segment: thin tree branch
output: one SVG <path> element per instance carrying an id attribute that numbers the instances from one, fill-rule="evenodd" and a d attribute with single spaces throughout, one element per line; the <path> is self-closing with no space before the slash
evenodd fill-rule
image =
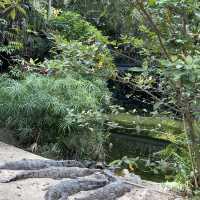
<path id="1" fill-rule="evenodd" d="M 159 98 L 147 90 L 143 88 L 138 86 L 138 85 L 131 82 L 132 83 L 128 82 L 125 82 L 123 78 L 118 75 L 117 77 L 119 81 L 119 82 L 123 83 L 127 83 L 134 87 L 139 89 L 141 91 L 147 94 L 157 101 L 160 102 L 164 103 L 162 104 L 164 105 L 170 109 L 178 113 L 182 113 L 181 112 L 179 109 L 169 105 L 170 104 L 168 104 L 164 102 Z"/>
<path id="2" fill-rule="evenodd" d="M 156 34 L 158 38 L 160 45 L 167 59 L 168 58 L 172 63 L 172 60 L 167 50 L 164 45 L 162 38 L 162 37 L 159 30 L 154 22 L 152 18 L 145 8 L 144 9 L 144 5 L 142 1 L 138 0 L 136 0 L 136 2 L 138 6 L 139 7 L 136 7 L 140 13 L 141 10 L 142 12 L 146 18 L 149 22 L 153 30 Z"/>
<path id="3" fill-rule="evenodd" d="M 112 49 L 109 50 L 114 53 L 115 53 L 124 57 L 128 58 L 128 59 L 133 61 L 139 63 L 138 60 L 131 57 L 127 55 L 116 51 Z"/>

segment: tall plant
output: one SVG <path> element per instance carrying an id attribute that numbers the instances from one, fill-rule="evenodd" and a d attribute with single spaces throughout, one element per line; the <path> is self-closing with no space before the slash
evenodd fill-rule
<path id="1" fill-rule="evenodd" d="M 150 55 L 152 60 L 157 64 L 158 73 L 160 74 L 161 82 L 159 90 L 166 96 L 160 99 L 151 94 L 150 95 L 158 101 L 160 105 L 164 105 L 181 117 L 185 125 L 185 132 L 187 136 L 190 155 L 195 182 L 195 186 L 199 188 L 198 180 L 200 176 L 200 142 L 199 123 L 200 113 L 199 109 L 200 105 L 200 63 L 198 58 L 200 53 L 199 38 L 199 28 L 200 22 L 198 13 L 200 4 L 199 1 L 195 1 L 183 0 L 185 1 L 153 0 L 146 1 L 138 0 L 131 1 L 143 18 L 143 27 L 141 30 L 145 33 L 153 33 L 146 36 L 150 36 L 155 35 L 152 37 L 147 37 L 148 39 L 143 43 L 154 40 L 154 48 L 146 46 L 145 47 L 147 53 L 146 56 Z M 148 68 L 149 63 L 146 63 L 145 69 Z M 143 91 L 149 92 L 142 88 Z"/>

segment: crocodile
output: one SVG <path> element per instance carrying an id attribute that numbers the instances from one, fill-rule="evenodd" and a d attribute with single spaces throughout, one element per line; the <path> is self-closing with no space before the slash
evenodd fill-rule
<path id="1" fill-rule="evenodd" d="M 104 186 L 108 183 L 108 179 L 105 176 L 101 175 L 95 175 L 88 177 L 83 177 L 71 180 L 63 181 L 54 186 L 49 187 L 49 188 L 46 194 L 45 195 L 45 200 L 53 200 L 68 199 L 68 197 L 81 191 L 86 191 L 96 189 Z"/>
<path id="2" fill-rule="evenodd" d="M 122 196 L 127 192 L 129 192 L 132 186 L 115 175 L 114 169 L 102 169 L 88 168 L 90 163 L 86 162 L 83 164 L 80 162 L 72 160 L 63 160 L 59 161 L 49 160 L 20 160 L 13 162 L 8 162 L 4 164 L 0 165 L 0 169 L 17 170 L 24 170 L 11 177 L 0 180 L 0 182 L 5 183 L 22 179 L 31 178 L 51 178 L 58 179 L 67 178 L 70 180 L 65 180 L 61 182 L 54 186 L 49 187 L 45 195 L 45 200 L 68 200 L 70 196 L 74 195 L 76 196 L 76 193 L 83 191 L 90 191 L 84 196 L 80 197 L 74 197 L 78 200 L 114 200 Z"/>
<path id="3" fill-rule="evenodd" d="M 55 179 L 66 178 L 74 178 L 86 176 L 90 175 L 101 170 L 97 169 L 82 168 L 74 167 L 50 167 L 52 168 L 48 168 L 37 170 L 33 170 L 23 171 L 17 174 L 12 177 L 5 179 L 0 180 L 1 183 L 6 183 L 22 179 L 31 178 L 51 178 Z"/>
<path id="4" fill-rule="evenodd" d="M 111 183 L 106 185 L 106 186 L 99 188 L 90 192 L 84 196 L 82 197 L 78 197 L 74 199 L 76 200 L 113 200 L 117 199 L 117 198 L 122 196 L 126 193 L 131 191 L 131 185 L 128 184 L 118 180 L 118 181 L 111 182 Z M 62 200 L 67 200 L 67 197 L 66 199 L 62 198 Z M 53 200 L 52 198 L 51 200 Z"/>
<path id="5" fill-rule="evenodd" d="M 33 159 L 24 159 L 17 161 L 7 162 L 5 163 L 0 165 L 0 169 L 15 170 L 37 170 L 52 167 L 77 167 L 84 168 L 85 166 L 85 165 L 78 161 L 74 160 L 51 160 Z"/>

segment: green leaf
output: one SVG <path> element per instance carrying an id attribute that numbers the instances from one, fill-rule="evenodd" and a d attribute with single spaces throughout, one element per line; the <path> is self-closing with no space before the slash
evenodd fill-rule
<path id="1" fill-rule="evenodd" d="M 12 20 L 15 20 L 16 16 L 16 9 L 14 9 L 16 8 L 12 9 L 9 15 Z"/>
<path id="2" fill-rule="evenodd" d="M 148 4 L 151 6 L 157 5 L 156 4 L 156 0 L 148 0 Z"/>
<path id="3" fill-rule="evenodd" d="M 180 44 L 184 44 L 186 42 L 184 40 L 180 39 L 176 39 L 176 42 Z"/>
<path id="4" fill-rule="evenodd" d="M 136 67 L 131 67 L 133 68 L 129 68 L 128 70 L 134 72 L 144 72 L 146 70 L 144 68 Z"/>
<path id="5" fill-rule="evenodd" d="M 176 69 L 180 69 L 183 68 L 183 65 L 178 64 L 177 66 L 176 64 Z"/>
<path id="6" fill-rule="evenodd" d="M 190 56 L 187 56 L 186 59 L 187 63 L 192 64 L 193 60 L 194 59 Z"/>

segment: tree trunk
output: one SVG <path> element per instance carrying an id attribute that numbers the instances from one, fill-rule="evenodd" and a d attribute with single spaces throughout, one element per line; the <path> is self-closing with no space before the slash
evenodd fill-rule
<path id="1" fill-rule="evenodd" d="M 47 16 L 47 20 L 50 20 L 51 16 L 52 6 L 52 0 L 48 0 L 48 5 Z"/>
<path id="2" fill-rule="evenodd" d="M 198 134 L 195 129 L 195 120 L 192 115 L 190 111 L 190 108 L 188 104 L 185 109 L 184 116 L 185 131 L 189 140 L 189 146 L 191 153 L 191 158 L 193 163 L 194 169 L 194 177 L 195 187 L 199 187 L 200 173 L 200 138 Z"/>

